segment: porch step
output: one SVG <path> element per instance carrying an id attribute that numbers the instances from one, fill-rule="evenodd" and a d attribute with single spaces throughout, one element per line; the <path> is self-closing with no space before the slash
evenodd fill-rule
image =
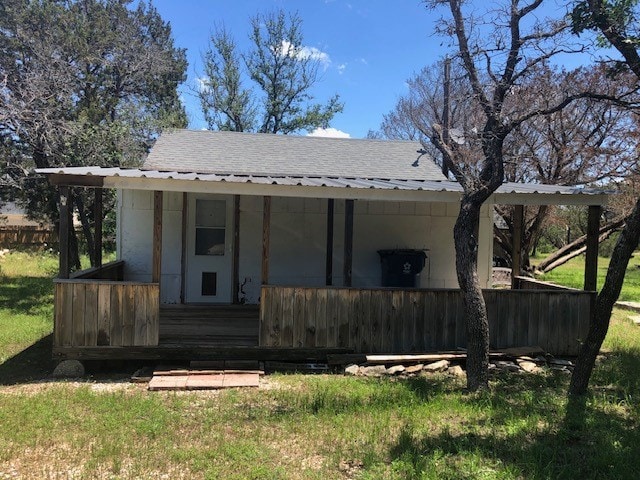
<path id="1" fill-rule="evenodd" d="M 216 305 L 212 306 L 190 305 L 167 305 L 160 308 L 160 335 L 159 339 L 161 345 L 185 345 L 192 346 L 196 345 L 219 346 L 258 346 L 259 307 L 252 305 Z"/>
<path id="2" fill-rule="evenodd" d="M 259 376 L 261 372 L 255 371 L 223 370 L 200 370 L 170 369 L 160 368 L 155 371 L 148 385 L 148 389 L 152 391 L 191 390 L 207 390 L 227 388 L 246 387 L 259 387 Z"/>

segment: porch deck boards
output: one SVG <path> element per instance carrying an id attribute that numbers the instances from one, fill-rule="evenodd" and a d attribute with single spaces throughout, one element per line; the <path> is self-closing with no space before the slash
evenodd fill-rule
<path id="1" fill-rule="evenodd" d="M 252 347 L 258 346 L 259 316 L 259 306 L 250 305 L 161 305 L 160 310 L 160 325 L 159 346 L 188 346 L 205 345 L 209 347 L 222 346 Z"/>

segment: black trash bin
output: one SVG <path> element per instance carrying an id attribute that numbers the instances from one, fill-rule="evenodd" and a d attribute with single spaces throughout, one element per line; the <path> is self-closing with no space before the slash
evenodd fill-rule
<path id="1" fill-rule="evenodd" d="M 381 259 L 382 275 L 382 286 L 387 287 L 412 287 L 414 288 L 419 286 L 419 275 L 426 263 L 426 254 L 424 250 L 404 249 L 391 249 L 387 250 L 378 250 Z"/>

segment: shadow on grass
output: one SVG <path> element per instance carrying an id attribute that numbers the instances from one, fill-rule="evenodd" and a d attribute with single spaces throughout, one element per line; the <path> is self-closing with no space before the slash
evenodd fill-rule
<path id="1" fill-rule="evenodd" d="M 45 277 L 33 277 L 25 276 L 9 277 L 5 276 L 0 283 L 0 307 L 14 314 L 30 314 L 44 307 L 52 305 L 53 297 L 53 283 L 51 278 Z"/>
<path id="2" fill-rule="evenodd" d="M 54 366 L 54 362 L 52 359 L 52 335 L 51 334 L 42 338 L 24 350 L 0 364 L 0 385 L 12 385 L 26 383 L 44 379 L 50 375 Z"/>
<path id="3" fill-rule="evenodd" d="M 466 401 L 479 407 L 480 417 L 467 419 L 427 433 L 411 425 L 406 425 L 390 449 L 389 454 L 392 464 L 406 478 L 425 478 L 426 472 L 437 478 L 476 478 L 481 474 L 485 478 L 570 479 L 636 479 L 640 468 L 638 449 L 640 438 L 638 399 L 640 381 L 637 374 L 640 357 L 632 353 L 624 352 L 610 356 L 607 365 L 602 365 L 594 376 L 593 396 L 565 400 L 567 378 L 559 376 L 513 376 L 500 382 L 492 392 L 468 396 Z M 601 384 L 606 379 L 606 388 Z"/>

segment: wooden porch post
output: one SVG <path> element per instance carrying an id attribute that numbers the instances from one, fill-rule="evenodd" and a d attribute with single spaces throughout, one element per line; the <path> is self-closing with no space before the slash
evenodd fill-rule
<path id="1" fill-rule="evenodd" d="M 232 288 L 233 289 L 232 296 L 232 304 L 239 304 L 239 290 L 240 286 L 239 277 L 239 265 L 240 243 L 240 195 L 234 195 L 234 222 L 233 243 Z"/>
<path id="2" fill-rule="evenodd" d="M 524 205 L 516 205 L 514 210 L 513 225 L 512 250 L 512 276 L 511 289 L 516 289 L 517 285 L 516 277 L 521 276 L 522 250 L 522 238 L 524 218 Z"/>
<path id="3" fill-rule="evenodd" d="M 101 188 L 95 188 L 94 191 L 95 196 L 94 207 L 94 249 L 95 253 L 96 267 L 102 267 L 103 235 L 103 193 Z"/>
<path id="4" fill-rule="evenodd" d="M 261 283 L 264 285 L 268 284 L 269 276 L 269 261 L 270 239 L 270 223 L 271 201 L 271 196 L 263 196 L 263 227 L 262 250 L 262 274 Z"/>
<path id="5" fill-rule="evenodd" d="M 327 225 L 326 248 L 326 285 L 330 287 L 333 283 L 333 248 L 334 226 L 334 199 L 328 199 L 327 204 Z"/>
<path id="6" fill-rule="evenodd" d="M 601 207 L 597 205 L 593 206 L 589 206 L 588 213 L 587 235 L 586 246 L 584 281 L 584 291 L 596 291 L 597 287 L 597 270 L 599 239 L 599 226 L 601 211 Z"/>
<path id="7" fill-rule="evenodd" d="M 154 197 L 153 232 L 153 241 L 152 274 L 152 283 L 160 283 L 161 274 L 162 240 L 162 221 L 163 199 L 163 191 L 154 191 Z"/>
<path id="8" fill-rule="evenodd" d="M 348 287 L 352 286 L 352 267 L 353 245 L 353 240 L 354 200 L 345 200 L 345 217 L 344 240 L 344 263 L 343 268 L 344 286 Z"/>
<path id="9" fill-rule="evenodd" d="M 68 279 L 70 274 L 69 261 L 69 242 L 70 212 L 69 208 L 70 204 L 70 188 L 64 184 L 59 187 L 59 248 L 60 252 L 59 261 L 59 278 Z"/>

